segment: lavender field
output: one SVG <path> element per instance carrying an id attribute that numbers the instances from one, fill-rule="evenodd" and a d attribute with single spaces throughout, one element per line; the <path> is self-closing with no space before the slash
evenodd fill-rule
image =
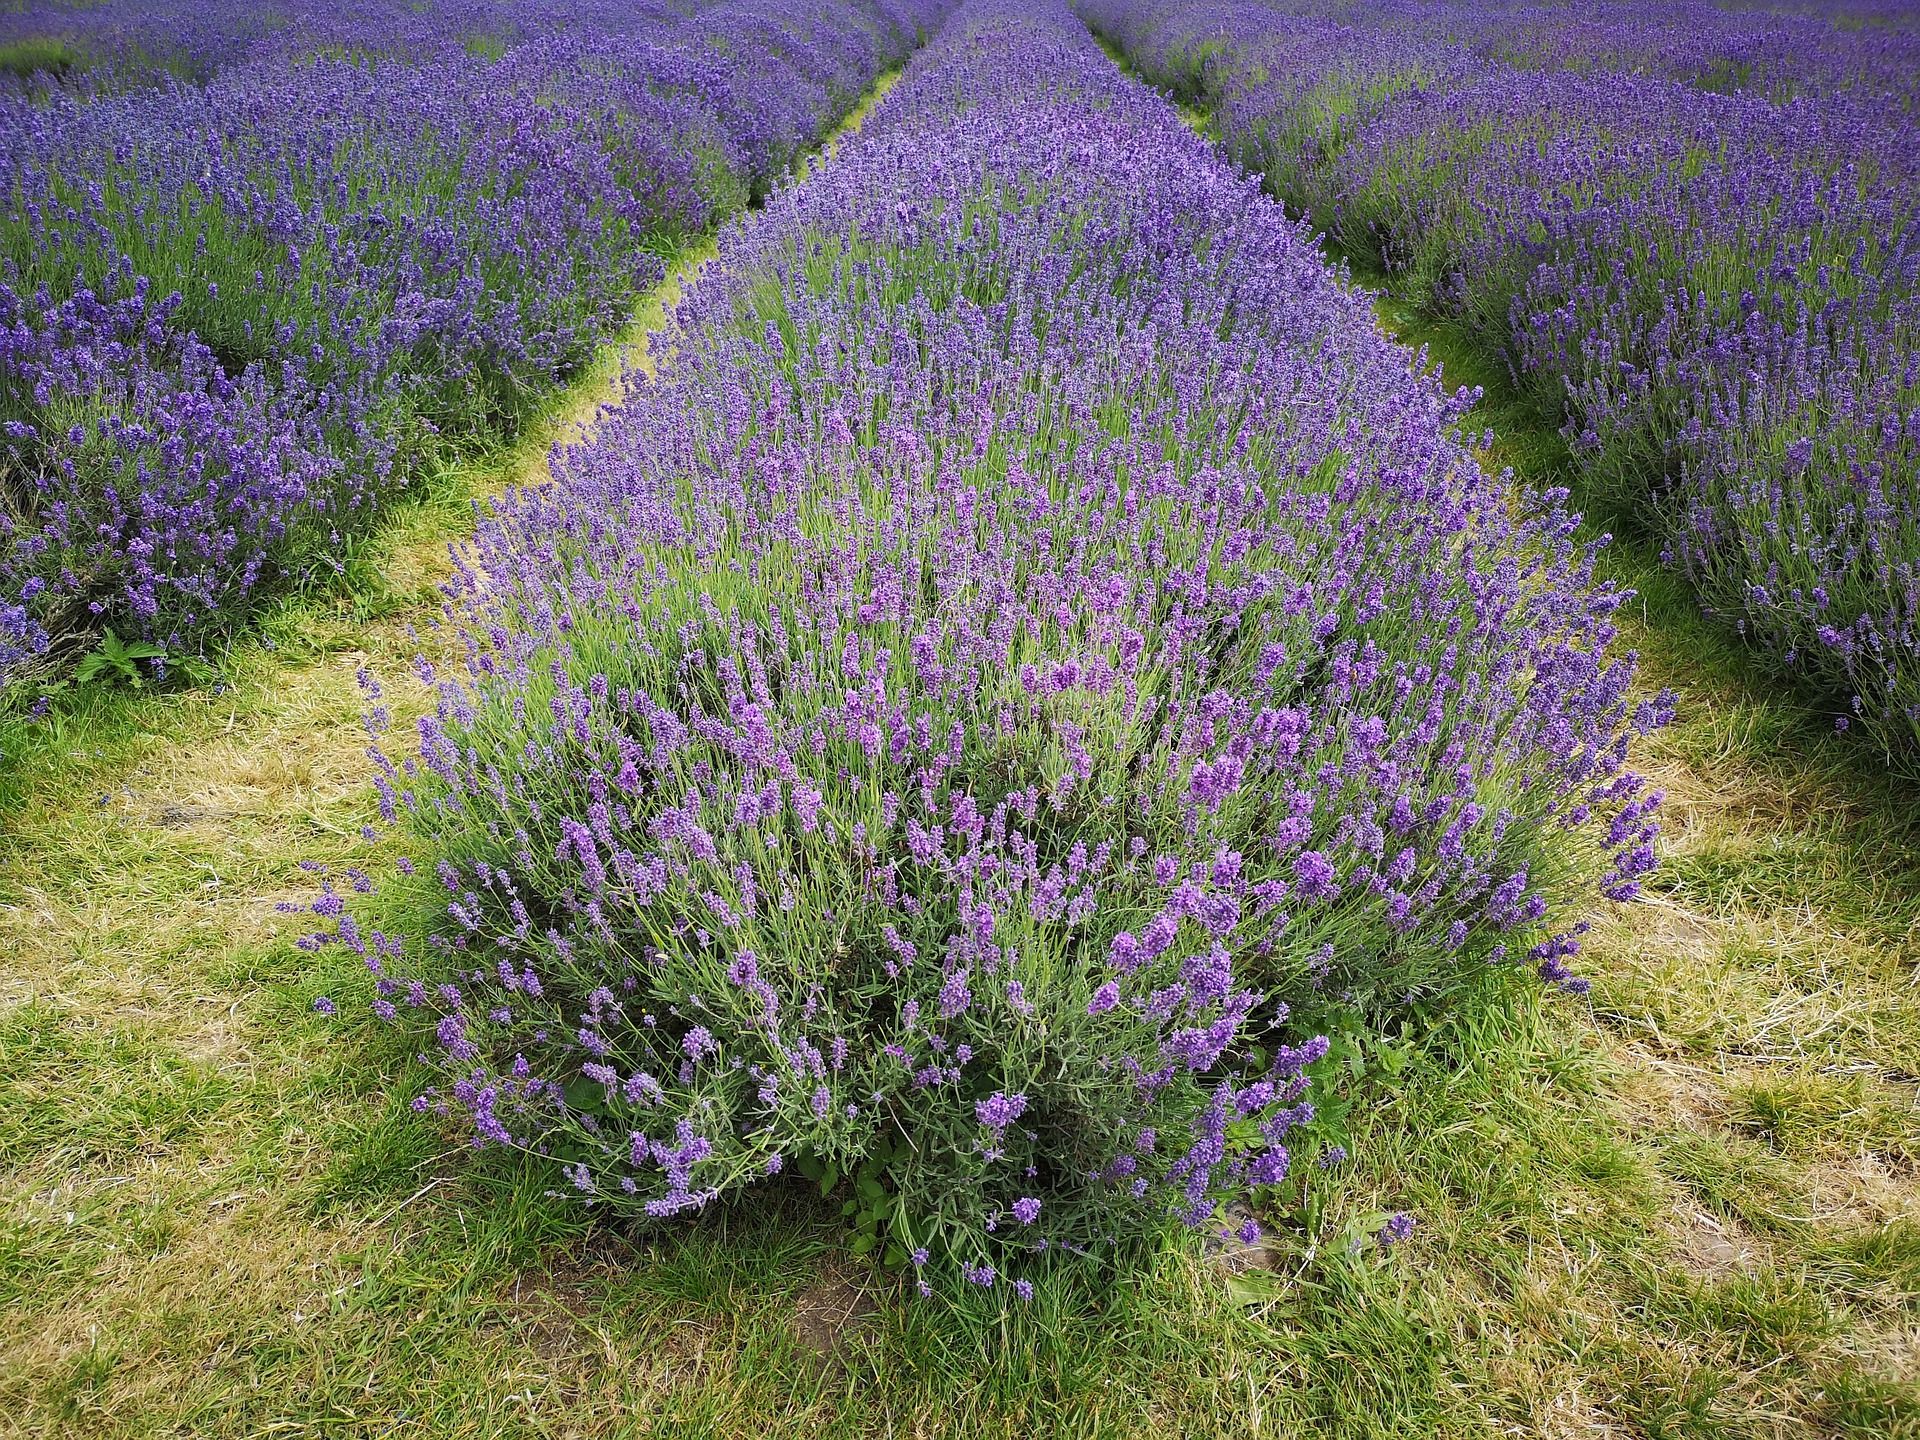
<path id="1" fill-rule="evenodd" d="M 28 1 L 0 15 L 0 146 L 10 175 L 0 272 L 0 1435 L 1920 1436 L 1920 250 L 1915 244 L 1920 16 L 1895 3 L 1519 5 L 1324 0 L 368 0 L 343 6 Z"/>
<path id="2" fill-rule="evenodd" d="M 328 574 L 389 493 L 428 478 L 443 455 L 513 433 L 543 393 L 578 370 L 663 274 L 666 257 L 764 190 L 922 32 L 928 15 L 832 1 L 771 11 L 735 6 L 373 7 L 349 11 L 106 5 L 51 18 L 72 69 L 11 75 L 21 95 L 6 107 L 5 359 L 0 368 L 9 475 L 0 523 L 0 680 L 113 636 L 142 645 L 141 678 L 164 678 L 169 662 L 193 661 L 268 595 Z"/>
<path id="3" fill-rule="evenodd" d="M 1385 271 L 1396 291 L 1504 355 L 1516 379 L 1559 416 L 1588 496 L 1644 525 L 1710 613 L 1763 649 L 1844 730 L 1860 725 L 1898 763 L 1910 765 L 1920 732 L 1920 167 L 1920 32 L 1908 7 L 1750 9 L 1632 2 L 1577 16 L 1534 5 L 1161 4 L 1090 0 L 1085 14 L 1149 74 L 1216 115 L 1225 147 L 1360 263 Z"/>

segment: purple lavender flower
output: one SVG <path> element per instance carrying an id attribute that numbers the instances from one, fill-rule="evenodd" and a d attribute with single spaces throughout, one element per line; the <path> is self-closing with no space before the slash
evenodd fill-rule
<path id="1" fill-rule="evenodd" d="M 1317 851 L 1305 851 L 1295 858 L 1293 869 L 1299 893 L 1309 899 L 1327 897 L 1338 894 L 1337 871 L 1325 855 Z"/>
<path id="2" fill-rule="evenodd" d="M 996 1091 L 992 1096 L 978 1102 L 975 1107 L 976 1117 L 980 1123 L 996 1130 L 1003 1130 L 1023 1115 L 1027 1105 L 1027 1098 L 1019 1093 L 1011 1096 Z"/>

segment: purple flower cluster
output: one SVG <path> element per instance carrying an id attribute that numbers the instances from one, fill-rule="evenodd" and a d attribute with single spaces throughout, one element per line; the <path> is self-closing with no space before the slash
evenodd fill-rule
<path id="1" fill-rule="evenodd" d="M 1650 527 L 1708 608 L 1828 694 L 1910 764 L 1920 749 L 1920 37 L 1911 9 L 1850 5 L 1792 17 L 1679 0 L 1604 6 L 1390 3 L 1360 12 L 1316 0 L 1245 4 L 1202 0 L 1085 0 L 1082 11 L 1151 75 L 1216 113 L 1230 149 L 1348 249 L 1382 263 L 1413 299 L 1463 318 L 1566 416 L 1566 434 L 1597 493 L 1623 504 Z"/>
<path id="2" fill-rule="evenodd" d="M 80 645 L 109 625 L 178 653 L 234 622 L 266 587 L 327 570 L 385 492 L 420 474 L 444 449 L 512 431 L 542 393 L 580 367 L 662 273 L 661 252 L 742 207 L 912 47 L 940 0 L 724 0 L 682 12 L 659 5 L 296 7 L 269 29 L 246 20 L 253 7 L 212 7 L 234 40 L 206 83 L 72 89 L 0 102 L 0 156 L 7 202 L 0 224 L 0 678 L 26 658 Z M 156 19 L 145 6 L 112 5 L 67 14 L 76 25 Z"/>
<path id="3" fill-rule="evenodd" d="M 449 595 L 467 655 L 404 757 L 379 761 L 382 799 L 437 858 L 418 891 L 442 918 L 378 932 L 346 915 L 320 937 L 366 957 L 379 1010 L 426 1039 L 441 1075 L 427 1107 L 556 1162 L 597 1203 L 665 1217 L 753 1185 L 783 1166 L 858 1175 L 896 1257 L 984 1287 L 1007 1283 L 1039 1253 L 1095 1250 L 1161 1216 L 1208 1224 L 1228 1191 L 1283 1182 L 1313 1120 L 1309 1074 L 1328 1044 L 1287 1019 L 1320 1003 L 1391 1011 L 1505 962 L 1563 981 L 1578 938 L 1559 916 L 1632 891 L 1651 858 L 1655 796 L 1625 765 L 1628 740 L 1663 717 L 1629 698 L 1633 661 L 1610 652 L 1618 593 L 1599 582 L 1557 494 L 1516 499 L 1456 437 L 1464 397 L 1444 395 L 1279 209 L 1106 57 L 1057 0 L 972 0 L 832 160 L 735 229 L 676 312 L 659 377 L 638 377 L 588 441 L 555 456 L 553 485 L 507 496 L 483 522 Z"/>

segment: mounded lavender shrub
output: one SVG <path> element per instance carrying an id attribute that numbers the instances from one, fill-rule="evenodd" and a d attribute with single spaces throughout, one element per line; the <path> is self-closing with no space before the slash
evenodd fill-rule
<path id="1" fill-rule="evenodd" d="M 588 442 L 557 455 L 555 484 L 508 497 L 485 522 L 450 594 L 466 673 L 443 677 L 413 754 L 379 761 L 384 806 L 423 846 L 417 881 L 443 918 L 378 932 L 329 892 L 315 909 L 372 971 L 376 1013 L 422 1039 L 438 1083 L 417 1102 L 489 1144 L 546 1156 L 592 1204 L 655 1219 L 693 1210 L 787 1170 L 853 1178 L 857 1229 L 924 1278 L 1024 1285 L 1038 1255 L 1125 1240 L 1167 1218 L 1208 1224 L 1228 1191 L 1282 1183 L 1312 1119 L 1308 1069 L 1327 1047 L 1302 1021 L 1328 1008 L 1391 1016 L 1506 964 L 1567 984 L 1577 937 L 1558 915 L 1632 890 L 1650 862 L 1655 797 L 1624 764 L 1627 741 L 1662 715 L 1627 698 L 1633 663 L 1610 652 L 1618 593 L 1597 582 L 1557 494 L 1516 502 L 1455 435 L 1463 398 L 1443 396 L 1292 224 L 1049 0 L 974 0 L 831 162 L 733 232 L 677 312 L 658 379 L 638 378 Z"/>
<path id="2" fill-rule="evenodd" d="M 1843 4 L 1789 17 L 1660 0 L 1587 12 L 1564 6 L 1237 4 L 1206 0 L 1085 0 L 1081 10 L 1155 79 L 1214 111 L 1230 148 L 1346 248 L 1382 263 L 1413 299 L 1462 318 L 1566 417 L 1566 433 L 1594 491 L 1639 515 L 1710 611 L 1839 701 L 1838 727 L 1860 724 L 1907 766 L 1920 756 L 1920 84 L 1920 32 L 1909 14 L 1873 10 L 1873 26 L 1832 23 L 1868 11 Z"/>
<path id="3" fill-rule="evenodd" d="M 6 423 L 0 490 L 0 676 L 50 646 L 70 655 L 109 625 L 178 653 L 203 647 L 273 588 L 325 572 L 387 494 L 428 470 L 438 455 L 514 431 L 538 397 L 579 368 L 663 272 L 662 253 L 744 206 L 917 40 L 938 0 L 818 0 L 779 6 L 729 0 L 681 14 L 659 7 L 573 6 L 300 13 L 239 48 L 203 86 L 162 82 L 0 102 L 0 155 L 8 206 L 0 218 L 0 413 Z M 497 50 L 459 44 L 476 33 L 500 39 Z"/>

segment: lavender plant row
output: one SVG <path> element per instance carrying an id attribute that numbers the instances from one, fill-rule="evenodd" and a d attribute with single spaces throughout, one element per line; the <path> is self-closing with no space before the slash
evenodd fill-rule
<path id="1" fill-rule="evenodd" d="M 167 80 L 111 94 L 82 89 L 0 103 L 0 429 L 0 677 L 112 627 L 179 654 L 202 646 L 265 593 L 325 570 L 387 491 L 412 479 L 440 452 L 513 430 L 538 396 L 579 367 L 663 272 L 661 254 L 758 193 L 917 41 L 942 0 L 723 0 L 682 15 L 662 5 L 446 6 L 402 22 L 378 9 L 300 16 L 246 48 L 202 87 Z M 380 58 L 396 36 L 419 40 L 425 59 Z M 455 37 L 496 39 L 471 54 Z M 365 49 L 345 48 L 363 22 Z"/>
<path id="2" fill-rule="evenodd" d="M 0 82 L 32 97 L 63 91 L 96 95 L 172 79 L 201 84 L 241 64 L 263 61 L 296 62 L 318 53 L 400 61 L 497 55 L 508 46 L 570 28 L 659 40 L 666 28 L 704 8 L 699 0 L 385 0 L 341 0 L 334 4 L 289 0 L 270 6 L 219 0 L 29 0 L 0 17 Z"/>
<path id="3" fill-rule="evenodd" d="M 441 696 L 411 755 L 379 764 L 384 806 L 426 849 L 380 912 L 440 916 L 379 929 L 352 893 L 323 895 L 315 948 L 345 945 L 367 961 L 377 1015 L 421 1037 L 438 1082 L 415 1106 L 457 1121 L 476 1143 L 535 1151 L 596 1205 L 658 1219 L 746 1193 L 786 1169 L 850 1180 L 858 1241 L 950 1279 L 1025 1289 L 1050 1256 L 1123 1242 L 1167 1218 L 1209 1224 L 1227 1192 L 1281 1184 L 1315 1136 L 1316 1015 L 1379 1019 L 1515 965 L 1568 985 L 1584 909 L 1632 893 L 1651 861 L 1656 797 L 1625 764 L 1630 737 L 1662 722 L 1662 704 L 1629 700 L 1633 660 L 1613 650 L 1615 606 L 1557 493 L 1520 503 L 1454 436 L 1465 397 L 1443 395 L 1281 211 L 1188 131 L 1165 100 L 1115 68 L 1058 0 L 976 0 L 961 10 L 834 160 L 734 230 L 675 315 L 664 373 L 637 379 L 590 441 L 556 456 L 554 485 L 509 496 L 485 522 L 450 594 L 466 673 L 420 672 Z"/>
<path id="4" fill-rule="evenodd" d="M 1158 0 L 1085 0 L 1084 13 L 1153 77 L 1213 111 L 1233 152 L 1349 250 L 1385 266 L 1413 299 L 1462 319 L 1566 415 L 1566 434 L 1598 494 L 1629 504 L 1664 540 L 1666 558 L 1692 583 L 1706 606 L 1840 702 L 1839 728 L 1860 722 L 1909 764 L 1920 756 L 1920 228 L 1920 29 L 1893 13 L 1874 26 L 1839 28 L 1831 10 L 1786 18 L 1692 3 L 1608 6 L 1597 12 L 1453 4 L 1346 9 L 1280 0 L 1270 5 Z"/>

